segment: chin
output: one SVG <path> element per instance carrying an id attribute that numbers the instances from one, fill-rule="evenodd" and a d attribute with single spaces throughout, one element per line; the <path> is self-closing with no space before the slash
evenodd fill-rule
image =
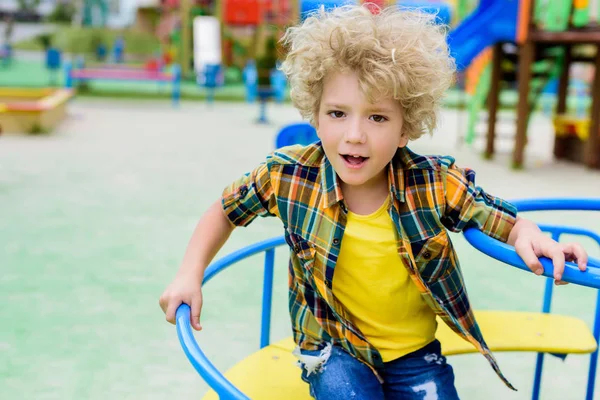
<path id="1" fill-rule="evenodd" d="M 339 177 L 342 182 L 347 185 L 354 186 L 358 186 L 363 185 L 369 181 L 371 179 L 368 177 L 360 176 L 344 173 L 346 174 L 338 174 Z"/>

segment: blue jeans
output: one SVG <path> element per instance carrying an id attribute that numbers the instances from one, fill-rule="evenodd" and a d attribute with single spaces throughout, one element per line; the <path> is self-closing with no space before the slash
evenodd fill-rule
<path id="1" fill-rule="evenodd" d="M 441 355 L 441 347 L 439 342 L 436 340 L 421 349 L 395 360 L 385 363 L 383 368 L 377 371 L 384 380 L 382 384 L 369 367 L 356 359 L 338 346 L 333 346 L 326 361 L 309 373 L 304 363 L 301 378 L 310 385 L 310 395 L 317 400 L 358 400 L 362 399 L 369 400 L 397 399 L 408 400 L 459 400 L 458 394 L 454 386 L 454 375 L 452 367 L 446 362 L 446 358 Z M 302 351 L 302 355 L 315 356 L 321 355 L 322 351 Z"/>

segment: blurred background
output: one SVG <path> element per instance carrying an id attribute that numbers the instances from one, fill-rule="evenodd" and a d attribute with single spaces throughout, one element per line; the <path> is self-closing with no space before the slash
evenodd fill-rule
<path id="1" fill-rule="evenodd" d="M 331 0 L 0 0 L 0 300 L 0 399 L 159 399 L 203 396 L 209 388 L 186 359 L 172 325 L 166 324 L 157 299 L 175 274 L 196 221 L 229 182 L 258 165 L 271 150 L 286 143 L 310 143 L 316 137 L 289 102 L 289 85 L 277 67 L 287 51 L 277 43 L 286 28 L 321 6 L 329 8 L 350 2 Z M 508 199 L 546 197 L 600 197 L 600 2 L 596 0 L 479 0 L 415 1 L 375 1 L 380 6 L 415 8 L 435 14 L 437 22 L 447 28 L 449 45 L 459 68 L 455 84 L 447 94 L 436 132 L 410 145 L 421 154 L 452 154 L 460 166 L 476 169 L 479 184 L 489 192 Z M 201 331 L 196 337 L 214 364 L 223 372 L 259 349 L 262 285 L 262 257 L 254 257 L 232 267 L 206 286 Z M 459 234 L 451 236 L 461 259 L 469 292 L 475 309 L 541 312 L 546 280 L 509 267 L 478 253 Z M 501 368 L 519 391 L 507 390 L 480 354 L 451 356 L 461 399 L 534 399 L 536 352 L 497 352 Z M 590 354 L 571 354 L 565 359 L 545 356 L 539 399 L 600 398 L 588 388 L 597 378 L 594 370 L 588 382 Z M 595 319 L 597 290 L 571 285 L 555 290 L 551 312 L 576 317 L 592 336 Z M 287 251 L 281 248 L 276 254 L 271 341 L 291 336 L 287 305 Z M 281 223 L 267 218 L 235 232 L 217 257 L 283 233 Z M 568 225 L 599 232 L 600 214 L 591 212 L 531 213 L 534 221 Z M 592 256 L 600 256 L 599 245 L 591 237 L 564 236 L 584 244 Z M 274 391 L 268 398 L 285 399 L 289 396 Z"/>

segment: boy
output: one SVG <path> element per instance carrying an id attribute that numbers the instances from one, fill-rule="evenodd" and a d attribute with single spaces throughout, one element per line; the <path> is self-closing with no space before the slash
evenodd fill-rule
<path id="1" fill-rule="evenodd" d="M 349 6 L 313 15 L 298 27 L 290 28 L 283 40 L 290 50 L 282 67 L 290 80 L 292 102 L 317 129 L 320 141 L 314 145 L 285 147 L 268 156 L 258 167 L 226 188 L 221 199 L 213 204 L 197 225 L 177 275 L 159 300 L 168 321 L 173 323 L 177 307 L 183 302 L 191 306 L 193 328 L 200 330 L 199 318 L 202 301 L 200 286 L 205 269 L 236 226 L 246 226 L 258 216 L 276 216 L 282 220 L 291 253 L 289 273 L 289 305 L 297 354 L 302 364 L 302 379 L 309 383 L 311 395 L 318 399 L 458 399 L 452 368 L 447 364 L 435 336 L 437 316 L 480 351 L 510 388 L 484 341 L 469 304 L 458 261 L 446 230 L 458 232 L 468 227 L 476 227 L 488 235 L 513 245 L 534 273 L 542 273 L 538 257 L 544 255 L 554 259 L 556 283 L 560 283 L 565 260 L 576 260 L 583 271 L 588 256 L 578 244 L 558 244 L 540 232 L 536 225 L 517 216 L 514 206 L 475 187 L 473 171 L 456 167 L 451 157 L 424 157 L 411 152 L 405 145 L 436 126 L 436 111 L 455 73 L 442 30 L 428 15 L 388 8 L 372 15 L 366 7 Z"/>

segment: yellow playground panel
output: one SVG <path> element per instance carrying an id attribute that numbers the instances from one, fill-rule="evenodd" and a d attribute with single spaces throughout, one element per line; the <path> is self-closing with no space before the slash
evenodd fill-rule
<path id="1" fill-rule="evenodd" d="M 590 124 L 590 118 L 580 118 L 564 114 L 559 114 L 554 117 L 553 122 L 556 137 L 566 137 L 573 136 L 578 137 L 581 141 L 585 142 L 589 136 Z"/>
<path id="2" fill-rule="evenodd" d="M 16 88 L 0 88 L 0 133 L 36 133 L 49 132 L 57 126 L 66 116 L 66 109 L 68 100 L 73 96 L 73 91 L 69 89 L 64 89 L 44 88 L 40 89 Z"/>
<path id="3" fill-rule="evenodd" d="M 596 341 L 590 330 L 582 320 L 569 316 L 528 312 L 490 311 L 476 311 L 475 314 L 487 343 L 492 351 L 520 351 L 562 354 L 588 354 L 594 352 L 597 346 Z M 311 400 L 307 386 L 300 378 L 301 369 L 295 364 L 297 360 L 292 353 L 295 346 L 291 336 L 266 347 L 252 354 L 231 368 L 224 374 L 235 386 L 252 399 L 270 399 L 276 393 L 286 393 L 286 400 Z M 475 347 L 454 333 L 446 324 L 439 320 L 437 338 L 441 342 L 443 351 L 446 356 L 478 352 Z M 204 400 L 219 400 L 218 395 L 212 390 L 205 395 Z"/>

